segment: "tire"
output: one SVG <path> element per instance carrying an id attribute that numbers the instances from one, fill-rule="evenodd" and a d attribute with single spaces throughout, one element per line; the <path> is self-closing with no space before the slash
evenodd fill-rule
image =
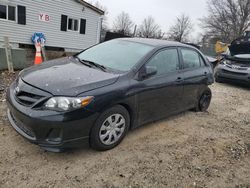
<path id="1" fill-rule="evenodd" d="M 220 83 L 222 83 L 221 79 L 220 79 L 217 77 L 215 77 L 215 82 Z"/>
<path id="2" fill-rule="evenodd" d="M 91 131 L 90 138 L 90 144 L 91 148 L 92 148 L 99 151 L 104 151 L 112 149 L 118 145 L 119 145 L 126 135 L 128 131 L 130 124 L 130 117 L 128 112 L 123 106 L 117 105 L 103 112 L 96 121 Z"/>
<path id="3" fill-rule="evenodd" d="M 195 108 L 195 111 L 198 112 L 203 112 L 207 111 L 208 107 L 209 108 L 211 101 L 212 97 L 212 93 L 210 88 L 208 88 L 202 92 L 201 96 L 200 96 Z"/>
<path id="4" fill-rule="evenodd" d="M 220 83 L 222 83 L 222 80 L 219 78 L 217 73 L 214 74 L 215 82 Z"/>

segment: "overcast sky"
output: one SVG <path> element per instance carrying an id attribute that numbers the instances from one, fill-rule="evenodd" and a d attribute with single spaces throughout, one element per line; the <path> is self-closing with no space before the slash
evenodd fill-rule
<path id="1" fill-rule="evenodd" d="M 128 12 L 131 18 L 136 24 L 140 24 L 144 18 L 150 15 L 154 17 L 156 21 L 161 27 L 164 32 L 166 32 L 171 24 L 173 24 L 175 18 L 182 13 L 184 13 L 190 16 L 195 26 L 196 31 L 194 35 L 196 38 L 201 30 L 198 25 L 198 19 L 205 15 L 206 15 L 206 0 L 98 0 L 101 4 L 107 7 L 109 13 L 108 16 L 108 22 L 110 27 L 113 27 L 113 22 L 116 16 L 123 11 Z"/>

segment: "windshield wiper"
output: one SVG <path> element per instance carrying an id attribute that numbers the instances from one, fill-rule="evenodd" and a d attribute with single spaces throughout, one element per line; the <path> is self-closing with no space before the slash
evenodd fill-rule
<path id="1" fill-rule="evenodd" d="M 89 67 L 92 67 L 89 63 L 82 60 L 77 56 L 74 57 L 81 63 Z"/>
<path id="2" fill-rule="evenodd" d="M 105 72 L 106 72 L 106 69 L 108 69 L 104 66 L 99 64 L 92 61 L 81 59 L 79 57 L 80 60 L 84 62 L 90 64 L 88 65 L 94 66 L 100 69 Z"/>
<path id="3" fill-rule="evenodd" d="M 106 72 L 106 69 L 108 69 L 104 66 L 88 60 L 85 60 L 81 59 L 77 56 L 74 57 L 80 62 L 87 66 L 92 67 L 94 66 L 100 69 L 105 72 Z"/>

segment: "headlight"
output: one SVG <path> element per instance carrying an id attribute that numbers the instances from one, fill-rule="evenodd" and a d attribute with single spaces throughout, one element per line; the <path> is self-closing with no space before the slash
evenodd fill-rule
<path id="1" fill-rule="evenodd" d="M 45 108 L 50 110 L 59 111 L 67 111 L 76 109 L 84 107 L 88 105 L 94 98 L 93 96 L 88 96 L 86 97 L 73 98 L 69 97 L 54 97 L 49 99 L 44 105 Z"/>

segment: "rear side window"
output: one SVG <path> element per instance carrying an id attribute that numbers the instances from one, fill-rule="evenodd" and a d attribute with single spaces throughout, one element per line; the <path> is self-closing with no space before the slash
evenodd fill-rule
<path id="1" fill-rule="evenodd" d="M 177 70 L 179 70 L 179 61 L 177 49 L 167 49 L 165 50 L 164 50 L 155 55 L 147 64 L 147 66 L 153 66 L 157 68 L 157 75 L 160 75 L 172 72 L 174 72 Z"/>
<path id="2" fill-rule="evenodd" d="M 184 65 L 184 69 L 195 68 L 201 67 L 201 60 L 202 60 L 200 56 L 196 51 L 187 49 L 181 49 L 181 54 L 183 59 Z M 204 65 L 204 62 L 203 63 Z"/>
<path id="3" fill-rule="evenodd" d="M 206 66 L 206 65 L 202 57 L 199 55 L 200 59 L 200 62 L 201 66 Z"/>

